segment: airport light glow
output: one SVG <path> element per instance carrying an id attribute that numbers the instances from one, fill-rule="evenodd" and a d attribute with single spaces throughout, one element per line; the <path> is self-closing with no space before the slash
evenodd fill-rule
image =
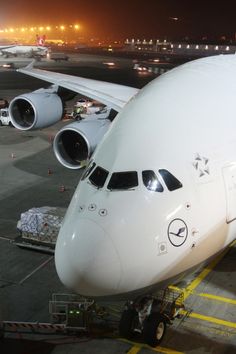
<path id="1" fill-rule="evenodd" d="M 39 27 L 44 27 L 45 31 L 52 33 L 58 29 L 58 33 L 63 32 L 70 39 L 70 34 L 76 36 L 76 31 L 83 31 L 83 36 L 100 38 L 104 40 L 109 38 L 122 40 L 128 37 L 133 38 L 167 38 L 172 40 L 175 38 L 181 39 L 188 38 L 192 40 L 196 38 L 201 39 L 229 39 L 236 40 L 235 17 L 235 11 L 236 7 L 235 2 L 213 2 L 204 2 L 204 6 L 200 6 L 198 2 L 184 0 L 180 2 L 149 0 L 148 4 L 143 4 L 142 9 L 138 6 L 134 6 L 133 1 L 128 1 L 122 2 L 122 7 L 119 2 L 113 2 L 106 0 L 95 1 L 75 0 L 55 2 L 51 1 L 31 2 L 25 0 L 19 1 L 6 1 L 2 3 L 1 12 L 0 33 L 5 33 L 10 34 L 9 28 L 13 28 L 17 36 L 20 27 L 28 28 L 24 33 L 35 32 L 29 28 Z M 83 29 L 85 23 L 86 25 L 86 31 Z M 62 25 L 65 29 L 60 29 Z M 23 22 L 27 19 L 27 23 Z M 50 31 L 47 27 L 51 27 Z M 199 17 L 201 20 L 199 24 Z"/>
<path id="2" fill-rule="evenodd" d="M 1 33 L 6 32 L 6 33 L 10 31 L 11 33 L 15 32 L 19 32 L 19 31 L 23 32 L 39 30 L 41 31 L 46 30 L 51 31 L 49 30 L 54 30 L 59 28 L 62 30 L 68 30 L 70 29 L 79 30 L 81 29 L 81 25 L 77 24 L 73 24 L 71 25 L 60 25 L 52 26 L 48 25 L 36 26 L 31 26 L 27 27 L 23 26 L 17 27 L 10 27 L 0 28 L 0 31 Z"/>
<path id="3" fill-rule="evenodd" d="M 53 25 L 47 24 L 38 26 L 34 25 L 26 26 L 12 27 L 14 26 L 8 26 L 4 28 L 0 28 L 0 33 L 2 38 L 15 41 L 20 40 L 25 42 L 32 41 L 32 35 L 38 33 L 46 35 L 49 40 L 50 40 L 49 36 L 54 37 L 60 37 L 60 34 L 64 36 L 69 39 L 73 38 L 81 32 L 82 26 L 78 22 L 73 24 L 65 24 Z M 64 37 L 61 38 L 64 39 Z"/>

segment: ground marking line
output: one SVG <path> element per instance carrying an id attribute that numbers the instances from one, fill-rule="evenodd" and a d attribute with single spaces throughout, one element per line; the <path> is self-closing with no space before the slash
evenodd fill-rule
<path id="1" fill-rule="evenodd" d="M 206 322 L 202 321 L 198 323 L 194 322 L 186 322 L 184 323 L 184 327 L 188 328 L 192 328 L 195 332 L 197 332 L 201 329 L 201 333 L 205 331 L 211 332 L 211 333 L 223 336 L 224 337 L 228 337 L 235 336 L 236 332 L 236 329 L 227 327 L 224 327 L 225 329 L 222 327 L 219 328 L 217 327 L 207 325 Z"/>
<path id="2" fill-rule="evenodd" d="M 209 264 L 203 270 L 187 287 L 182 289 L 174 286 L 170 286 L 169 288 L 173 290 L 176 290 L 180 292 L 184 295 L 184 302 L 192 293 L 193 295 L 194 291 L 197 287 L 206 277 L 220 261 L 227 253 L 230 249 L 231 248 L 236 245 L 236 240 L 235 240 L 221 253 Z"/>
<path id="3" fill-rule="evenodd" d="M 236 243 L 235 241 L 221 253 L 209 264 L 203 270 L 186 288 L 181 289 L 174 286 L 168 287 L 173 290 L 176 290 L 184 294 L 184 300 L 186 300 L 194 291 L 197 287 L 206 277 L 227 253 L 231 247 L 233 247 Z M 236 329 L 236 323 L 227 321 L 212 317 L 203 315 L 197 313 L 191 312 L 193 313 L 188 313 L 187 311 L 181 310 L 181 313 L 190 317 L 217 324 Z M 148 348 L 154 351 L 169 354 L 180 354 L 183 352 L 179 352 L 166 348 L 159 347 L 155 348 L 152 348 L 146 345 L 139 345 L 137 342 L 128 352 L 128 354 L 135 354 L 139 352 L 143 348 Z M 236 304 L 236 300 L 233 300 L 213 295 L 201 293 L 196 295 L 205 297 L 234 304 Z"/>
<path id="4" fill-rule="evenodd" d="M 185 299 L 189 296 L 191 295 L 191 293 L 206 277 L 213 269 L 226 254 L 229 250 L 234 245 L 236 244 L 236 241 L 235 241 L 228 247 L 211 262 L 199 275 L 200 276 L 196 277 L 190 285 L 185 288 L 185 290 L 187 293 Z"/>
<path id="5" fill-rule="evenodd" d="M 24 282 L 39 270 L 42 268 L 54 258 L 54 256 L 51 257 L 46 260 L 46 261 L 41 264 L 30 273 L 25 277 L 21 280 L 20 281 L 18 284 L 20 285 L 24 283 L 22 282 Z"/>
<path id="6" fill-rule="evenodd" d="M 193 295 L 201 297 L 208 299 L 213 300 L 230 304 L 235 305 L 236 305 L 236 300 L 233 299 L 220 296 L 208 293 L 198 293 L 192 290 L 191 295 Z M 168 287 L 172 290 L 174 290 L 184 294 L 184 290 L 181 289 L 173 286 Z"/>
<path id="7" fill-rule="evenodd" d="M 13 242 L 14 240 L 8 237 L 0 236 L 0 240 L 9 241 L 9 242 Z"/>
<path id="8" fill-rule="evenodd" d="M 131 350 L 135 347 L 138 348 L 140 348 L 140 350 L 144 348 L 144 349 L 148 349 L 152 351 L 167 354 L 183 354 L 185 353 L 181 352 L 168 348 L 160 347 L 158 346 L 154 348 L 155 347 L 151 347 L 146 344 L 139 343 L 133 342 L 123 338 L 119 338 L 117 339 L 127 343 L 132 344 L 134 346 Z M 130 354 L 130 351 L 128 351 L 128 354 Z"/>
<path id="9" fill-rule="evenodd" d="M 236 305 L 236 300 L 235 300 L 228 298 L 215 295 L 206 293 L 199 293 L 195 295 L 206 298 L 213 300 L 214 300 L 227 303 L 234 305 Z"/>
<path id="10" fill-rule="evenodd" d="M 18 282 L 4 279 L 5 278 L 0 278 L 0 282 L 4 282 L 5 283 L 14 285 L 18 285 Z"/>
<path id="11" fill-rule="evenodd" d="M 137 346 L 133 346 L 127 353 L 128 354 L 137 354 L 142 348 Z"/>
<path id="12" fill-rule="evenodd" d="M 189 313 L 187 311 L 183 310 L 182 309 L 180 313 L 188 316 L 189 317 L 190 317 L 198 319 L 212 323 L 225 326 L 227 327 L 234 328 L 236 329 L 236 324 L 235 322 L 231 322 L 220 319 L 213 317 L 203 315 L 196 313 L 193 312 Z"/>

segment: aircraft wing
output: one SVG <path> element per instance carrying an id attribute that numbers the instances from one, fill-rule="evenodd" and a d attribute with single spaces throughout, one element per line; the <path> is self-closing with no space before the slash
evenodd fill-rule
<path id="1" fill-rule="evenodd" d="M 10 45 L 6 46 L 0 46 L 0 51 L 3 50 L 15 47 L 15 45 Z"/>
<path id="2" fill-rule="evenodd" d="M 17 70 L 20 72 L 37 78 L 51 83 L 56 85 L 79 93 L 85 96 L 96 100 L 112 108 L 118 112 L 122 110 L 125 105 L 139 90 L 136 88 L 126 86 L 107 82 L 90 79 L 64 74 L 46 71 L 46 70 L 37 69 L 33 68 L 33 62 L 24 68 Z"/>

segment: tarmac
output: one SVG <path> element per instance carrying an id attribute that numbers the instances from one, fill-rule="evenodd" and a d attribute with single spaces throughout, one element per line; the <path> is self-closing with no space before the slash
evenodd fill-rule
<path id="1" fill-rule="evenodd" d="M 23 132 L 10 127 L 0 127 L 0 268 L 0 321 L 50 322 L 48 303 L 53 293 L 65 293 L 69 292 L 60 282 L 56 274 L 53 255 L 20 248 L 15 245 L 13 241 L 18 235 L 16 225 L 21 213 L 33 207 L 48 206 L 56 206 L 67 208 L 81 175 L 82 171 L 71 171 L 59 165 L 52 151 L 52 138 L 61 126 L 69 122 L 60 122 L 52 127 L 38 131 Z M 130 354 L 165 353 L 223 353 L 236 353 L 236 246 L 233 244 L 210 264 L 184 280 L 178 287 L 185 298 L 185 310 L 180 318 L 175 320 L 168 328 L 161 346 L 154 348 L 144 345 L 140 340 L 128 341 L 118 336 L 117 326 L 123 303 L 105 303 L 113 318 L 113 323 L 103 322 L 100 330 L 88 335 L 47 335 L 25 334 L 18 330 L 15 334 L 6 334 L 0 345 L 0 354 L 51 353 L 56 354 L 99 353 L 113 354 L 126 353 Z M 0 97 L 11 99 L 18 94 L 39 88 L 42 83 L 35 79 L 25 78 L 13 70 L 0 70 Z M 77 56 L 73 54 L 70 62 L 59 64 L 46 61 L 38 63 L 40 67 L 50 67 L 54 70 L 62 69 L 73 74 L 77 66 L 89 68 L 93 72 L 97 72 L 99 67 L 110 76 L 109 67 L 105 71 L 103 62 L 108 61 L 106 57 Z M 132 61 L 122 58 L 119 70 L 132 71 Z M 23 67 L 28 60 L 16 59 L 16 64 Z M 60 192 L 60 185 L 65 186 L 65 192 Z M 129 78 L 135 75 L 131 71 Z M 48 174 L 49 167 L 52 173 Z"/>

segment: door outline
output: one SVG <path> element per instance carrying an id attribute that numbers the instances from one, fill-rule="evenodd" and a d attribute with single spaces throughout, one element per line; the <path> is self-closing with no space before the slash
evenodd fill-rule
<path id="1" fill-rule="evenodd" d="M 233 163 L 223 167 L 222 170 L 223 177 L 225 190 L 226 212 L 226 220 L 227 224 L 228 224 L 236 220 L 236 163 Z"/>

